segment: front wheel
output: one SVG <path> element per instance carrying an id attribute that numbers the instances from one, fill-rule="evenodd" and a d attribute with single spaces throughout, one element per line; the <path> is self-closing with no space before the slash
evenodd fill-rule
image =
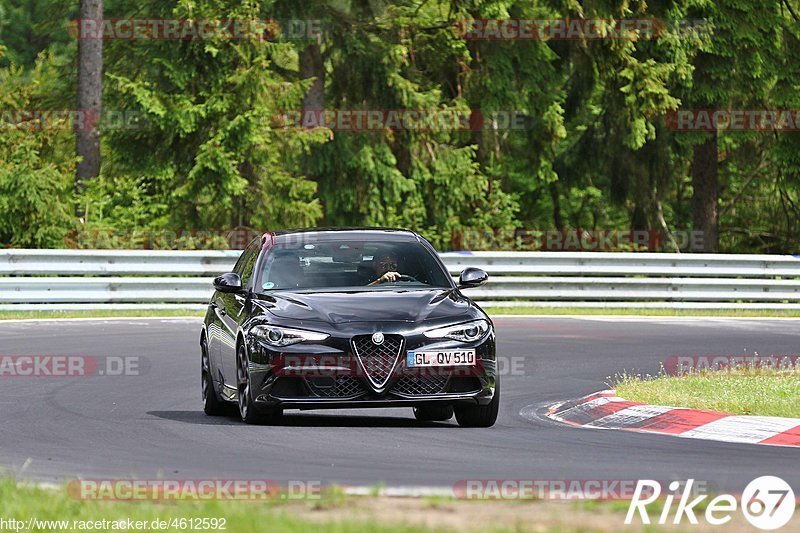
<path id="1" fill-rule="evenodd" d="M 204 337 L 201 342 L 201 378 L 202 394 L 204 413 L 209 416 L 219 416 L 225 414 L 225 405 L 218 399 L 212 377 L 207 341 Z"/>
<path id="2" fill-rule="evenodd" d="M 499 381 L 496 381 L 494 395 L 490 403 L 486 405 L 457 405 L 455 408 L 455 416 L 460 426 L 465 427 L 490 427 L 495 424 L 499 410 Z"/>
<path id="3" fill-rule="evenodd" d="M 243 344 L 239 346 L 237 358 L 237 379 L 238 401 L 239 413 L 242 420 L 248 424 L 267 424 L 276 422 L 282 415 L 282 409 L 274 409 L 267 412 L 262 412 L 258 410 L 254 404 L 252 397 L 251 383 L 249 371 L 249 364 L 245 346 Z"/>

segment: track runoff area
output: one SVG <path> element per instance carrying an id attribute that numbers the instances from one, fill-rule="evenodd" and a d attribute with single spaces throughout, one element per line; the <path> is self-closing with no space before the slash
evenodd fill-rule
<path id="1" fill-rule="evenodd" d="M 334 484 L 347 494 L 454 498 L 468 500 L 623 500 L 626 508 L 618 513 L 618 524 L 695 524 L 721 528 L 733 522 L 756 528 L 794 530 L 798 525 L 796 506 L 800 476 L 796 420 L 758 417 L 759 428 L 722 413 L 696 413 L 671 407 L 634 404 L 609 392 L 609 381 L 621 372 L 656 375 L 670 357 L 796 354 L 800 333 L 796 320 L 769 319 L 570 317 L 525 317 L 495 316 L 503 397 L 497 425 L 487 429 L 458 429 L 453 421 L 420 423 L 405 409 L 318 411 L 289 411 L 276 426 L 247 427 L 234 417 L 208 418 L 200 410 L 197 377 L 199 320 L 195 318 L 102 319 L 46 321 L 8 321 L 0 323 L 1 403 L 10 406 L 4 413 L 4 445 L 0 451 L 0 463 L 20 478 L 67 488 L 68 497 L 80 500 L 254 500 L 277 497 L 300 499 L 323 498 Z M 54 446 L 51 436 L 58 435 L 61 445 Z"/>

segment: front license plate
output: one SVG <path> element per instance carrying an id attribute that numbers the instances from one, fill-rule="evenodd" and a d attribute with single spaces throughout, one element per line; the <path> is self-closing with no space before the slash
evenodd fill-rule
<path id="1" fill-rule="evenodd" d="M 473 348 L 468 350 L 452 350 L 430 351 L 409 351 L 407 354 L 407 362 L 406 366 L 414 368 L 419 367 L 463 366 L 474 366 L 476 363 L 476 354 Z"/>

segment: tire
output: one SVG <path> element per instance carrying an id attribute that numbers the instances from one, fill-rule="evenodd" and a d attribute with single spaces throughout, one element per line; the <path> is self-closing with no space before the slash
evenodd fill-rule
<path id="1" fill-rule="evenodd" d="M 212 371 L 210 365 L 207 340 L 204 336 L 201 341 L 201 379 L 203 406 L 204 413 L 209 416 L 220 416 L 226 414 L 226 407 L 223 402 L 219 400 L 212 377 Z"/>
<path id="2" fill-rule="evenodd" d="M 454 414 L 454 409 L 452 405 L 432 405 L 428 406 L 413 407 L 413 410 L 416 420 L 428 422 L 431 421 L 446 421 L 452 418 Z"/>
<path id="3" fill-rule="evenodd" d="M 457 405 L 455 408 L 455 416 L 458 422 L 461 427 L 481 427 L 486 428 L 494 425 L 498 416 L 500 395 L 499 390 L 499 381 L 496 381 L 494 395 L 490 403 L 486 405 L 469 405 L 465 406 Z"/>
<path id="4" fill-rule="evenodd" d="M 267 411 L 262 411 L 257 408 L 254 403 L 250 386 L 249 364 L 245 346 L 240 343 L 237 353 L 237 386 L 239 414 L 244 423 L 258 425 L 269 424 L 277 422 L 282 417 L 282 409 L 278 408 L 274 408 Z"/>

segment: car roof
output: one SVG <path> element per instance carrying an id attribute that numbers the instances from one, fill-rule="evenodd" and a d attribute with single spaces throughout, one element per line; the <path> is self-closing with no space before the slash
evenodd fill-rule
<path id="1" fill-rule="evenodd" d="M 377 240 L 384 241 L 419 241 L 419 236 L 414 232 L 406 229 L 378 227 L 323 227 L 319 228 L 306 228 L 282 230 L 271 232 L 275 244 L 294 241 L 297 237 L 312 239 L 318 241 L 348 240 L 365 241 Z"/>

